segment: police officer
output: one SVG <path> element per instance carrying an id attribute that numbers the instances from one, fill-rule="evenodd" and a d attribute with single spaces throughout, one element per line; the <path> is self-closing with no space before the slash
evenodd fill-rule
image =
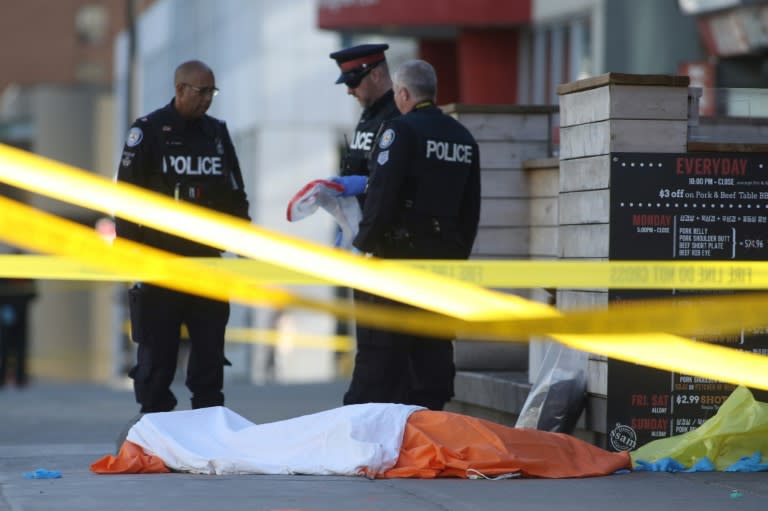
<path id="1" fill-rule="evenodd" d="M 27 278 L 2 278 L 0 282 L 0 389 L 6 382 L 7 372 L 13 371 L 15 386 L 22 387 L 28 384 L 27 360 L 28 344 L 28 307 L 37 294 L 35 281 Z M 12 253 L 21 254 L 16 249 Z"/>
<path id="2" fill-rule="evenodd" d="M 423 60 L 412 60 L 403 64 L 394 74 L 394 95 L 397 106 L 404 115 L 386 123 L 376 143 L 372 158 L 374 163 L 359 231 L 352 244 L 361 251 L 385 258 L 404 258 L 465 259 L 469 257 L 477 231 L 480 208 L 480 174 L 478 145 L 468 130 L 455 119 L 445 114 L 435 105 L 436 77 L 433 67 Z M 375 330 L 376 339 L 366 342 L 360 338 L 352 382 L 345 398 L 346 403 L 363 402 L 367 400 L 404 402 L 439 410 L 453 397 L 454 369 L 452 340 L 419 337 Z"/>
<path id="3" fill-rule="evenodd" d="M 382 123 L 400 115 L 394 100 L 392 82 L 384 52 L 390 47 L 386 44 L 362 44 L 331 53 L 330 57 L 336 61 L 341 73 L 336 82 L 345 84 L 349 95 L 355 97 L 363 108 L 360 118 L 341 163 L 340 178 L 334 180 L 344 185 L 346 196 L 357 195 L 362 207 L 364 203 L 364 193 L 370 171 L 370 158 L 376 136 Z"/>
<path id="4" fill-rule="evenodd" d="M 205 114 L 218 91 L 212 70 L 201 61 L 187 61 L 176 67 L 174 78 L 175 96 L 169 104 L 135 121 L 129 131 L 120 162 L 117 180 L 134 184 L 171 197 L 248 219 L 248 203 L 237 156 L 225 123 Z M 129 306 L 133 341 L 138 343 L 137 362 L 131 371 L 136 400 L 141 406 L 140 413 L 174 410 L 177 401 L 170 389 L 176 370 L 182 324 L 186 324 L 189 333 L 190 347 L 186 383 L 192 394 L 191 403 L 193 408 L 223 405 L 224 332 L 229 316 L 229 304 L 191 295 L 144 283 L 136 283 L 129 292 Z M 116 218 L 116 235 L 184 256 L 213 257 L 221 255 L 220 250 Z"/>
<path id="5" fill-rule="evenodd" d="M 335 60 L 341 71 L 336 83 L 346 85 L 348 94 L 356 98 L 363 109 L 360 118 L 341 163 L 340 177 L 332 179 L 344 186 L 343 196 L 357 196 L 361 208 L 364 204 L 366 188 L 371 167 L 371 156 L 376 138 L 383 122 L 399 116 L 400 112 L 395 104 L 391 77 L 384 52 L 390 47 L 386 44 L 362 44 L 331 53 L 330 57 Z M 380 335 L 379 331 L 357 324 L 356 326 L 357 352 L 365 351 L 365 345 L 372 343 L 390 344 L 386 333 Z M 344 404 L 382 401 L 376 393 L 355 395 L 354 401 L 350 401 L 348 393 L 344 398 Z M 367 302 L 375 301 L 375 297 L 358 290 L 354 290 L 354 301 Z M 337 233 L 336 246 L 341 241 L 341 230 Z M 388 399 L 384 401 L 398 402 L 398 399 Z M 342 328 L 338 334 L 347 333 Z"/>

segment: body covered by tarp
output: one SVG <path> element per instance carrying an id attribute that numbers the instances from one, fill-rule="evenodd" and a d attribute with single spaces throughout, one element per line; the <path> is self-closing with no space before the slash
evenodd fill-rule
<path id="1" fill-rule="evenodd" d="M 634 466 L 638 469 L 664 471 L 677 471 L 681 468 L 704 467 L 720 471 L 731 470 L 740 465 L 745 465 L 743 460 L 768 455 L 768 404 L 756 401 L 748 388 L 742 386 L 736 388 L 715 414 L 695 430 L 679 435 L 650 442 L 631 453 Z M 760 464 L 760 460 L 749 464 L 756 466 Z M 700 463 L 707 460 L 712 463 Z M 676 463 L 668 463 L 671 459 Z"/>
<path id="2" fill-rule="evenodd" d="M 567 435 L 528 429 L 518 429 L 455 413 L 425 410 L 418 407 L 395 404 L 372 403 L 359 405 L 350 405 L 292 419 L 257 426 L 222 406 L 197 410 L 148 414 L 132 427 L 118 456 L 106 456 L 93 464 L 90 469 L 98 473 L 131 473 L 161 471 L 141 467 L 160 458 L 164 466 L 177 471 L 210 474 L 281 474 L 358 475 L 387 478 L 411 477 L 416 478 L 492 476 L 503 474 L 556 478 L 607 475 L 631 465 L 628 453 L 612 453 Z"/>
<path id="3" fill-rule="evenodd" d="M 147 453 L 160 457 L 170 469 L 201 474 L 239 474 L 244 473 L 279 474 L 357 475 L 382 471 L 394 465 L 398 456 L 404 426 L 409 415 L 421 407 L 395 404 L 372 404 L 347 406 L 283 421 L 256 425 L 223 406 L 186 411 L 147 414 L 128 432 L 127 440 L 141 446 Z"/>

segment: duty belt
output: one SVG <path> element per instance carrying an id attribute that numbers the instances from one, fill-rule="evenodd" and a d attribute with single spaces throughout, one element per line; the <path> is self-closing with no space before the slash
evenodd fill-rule
<path id="1" fill-rule="evenodd" d="M 232 191 L 225 186 L 220 184 L 208 183 L 202 184 L 198 182 L 177 182 L 174 187 L 173 194 L 174 199 L 184 201 L 196 203 L 220 203 L 229 199 Z"/>
<path id="2" fill-rule="evenodd" d="M 202 196 L 202 191 L 200 186 L 189 185 L 185 185 L 181 183 L 176 183 L 174 190 L 174 199 L 177 200 L 199 201 Z"/>
<path id="3" fill-rule="evenodd" d="M 402 241 L 412 239 L 410 238 L 431 234 L 436 235 L 441 234 L 443 230 L 439 219 L 434 217 L 425 218 L 423 223 L 419 221 L 418 225 L 406 227 L 401 226 L 392 229 L 384 235 L 392 241 Z"/>

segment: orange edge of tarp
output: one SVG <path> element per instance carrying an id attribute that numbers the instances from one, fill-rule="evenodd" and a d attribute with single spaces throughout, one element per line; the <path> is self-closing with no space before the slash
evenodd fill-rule
<path id="1" fill-rule="evenodd" d="M 628 452 L 610 452 L 569 435 L 530 429 L 514 428 L 474 417 L 448 412 L 423 410 L 415 412 L 408 419 L 398 460 L 394 467 L 382 473 L 374 474 L 379 478 L 431 478 L 454 477 L 465 478 L 478 473 L 488 477 L 512 474 L 523 477 L 544 478 L 573 478 L 609 475 L 621 469 L 631 470 L 631 460 Z"/>
<path id="2" fill-rule="evenodd" d="M 170 472 L 160 457 L 152 455 L 146 454 L 140 446 L 131 442 L 126 440 L 123 443 L 117 455 L 107 455 L 96 461 L 90 465 L 91 471 L 100 474 L 123 474 L 146 473 L 166 473 Z"/>

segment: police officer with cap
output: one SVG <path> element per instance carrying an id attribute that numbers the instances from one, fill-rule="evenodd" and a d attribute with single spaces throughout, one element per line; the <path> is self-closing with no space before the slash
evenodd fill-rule
<path id="1" fill-rule="evenodd" d="M 218 93 L 213 72 L 205 63 L 194 60 L 180 64 L 175 70 L 174 81 L 175 96 L 169 104 L 135 121 L 131 127 L 124 147 L 117 176 L 118 180 L 140 186 L 170 197 L 247 219 L 249 207 L 237 155 L 225 123 L 206 114 L 214 96 Z M 229 315 L 229 304 L 183 293 L 144 283 L 136 283 L 129 292 L 129 302 L 132 337 L 138 344 L 137 363 L 129 374 L 133 378 L 136 401 L 141 405 L 140 413 L 172 411 L 178 402 L 170 389 L 176 370 L 182 323 L 187 325 L 190 347 L 186 383 L 192 394 L 191 403 L 193 408 L 223 405 L 223 367 L 227 362 L 224 355 L 224 334 Z M 184 256 L 219 257 L 220 250 L 117 218 L 116 235 Z"/>
<path id="2" fill-rule="evenodd" d="M 341 165 L 340 176 L 332 179 L 344 187 L 343 196 L 357 196 L 362 208 L 371 167 L 371 157 L 378 134 L 383 123 L 400 115 L 394 100 L 390 75 L 384 52 L 390 47 L 386 44 L 364 44 L 331 53 L 330 57 L 336 61 L 341 72 L 336 82 L 346 84 L 349 95 L 354 96 L 363 108 L 358 124 Z M 360 365 L 360 369 L 355 369 L 350 389 L 344 396 L 344 404 L 375 402 L 402 402 L 401 396 L 392 394 L 391 389 L 378 389 L 358 381 L 366 376 L 363 368 L 366 364 L 357 362 L 362 359 L 368 360 L 369 349 L 392 349 L 390 333 L 356 324 L 357 349 L 356 366 Z M 371 302 L 377 299 L 373 296 L 355 289 L 353 298 L 358 302 Z M 341 236 L 337 236 L 337 245 Z"/>
<path id="3" fill-rule="evenodd" d="M 477 231 L 480 211 L 480 173 L 478 145 L 468 130 L 455 119 L 443 113 L 435 104 L 437 82 L 434 67 L 422 60 L 411 60 L 399 67 L 394 76 L 394 95 L 397 106 L 404 115 L 385 123 L 372 155 L 373 164 L 360 229 L 352 244 L 362 251 L 381 258 L 434 259 L 466 259 L 470 255 Z M 364 402 L 371 399 L 415 404 L 438 410 L 452 398 L 455 371 L 451 339 L 438 339 L 377 331 L 377 342 L 365 344 L 360 340 L 352 382 L 345 398 L 345 403 Z M 392 303 L 380 298 L 380 303 Z"/>
<path id="4" fill-rule="evenodd" d="M 375 138 L 382 122 L 400 115 L 394 101 L 391 79 L 385 55 L 385 51 L 390 47 L 386 44 L 363 44 L 331 53 L 329 57 L 335 60 L 341 72 L 335 83 L 347 85 L 348 94 L 355 97 L 363 108 L 358 124 L 341 163 L 340 178 L 333 179 L 345 187 L 344 195 L 358 197 L 362 206 L 370 168 L 369 161 Z"/>

